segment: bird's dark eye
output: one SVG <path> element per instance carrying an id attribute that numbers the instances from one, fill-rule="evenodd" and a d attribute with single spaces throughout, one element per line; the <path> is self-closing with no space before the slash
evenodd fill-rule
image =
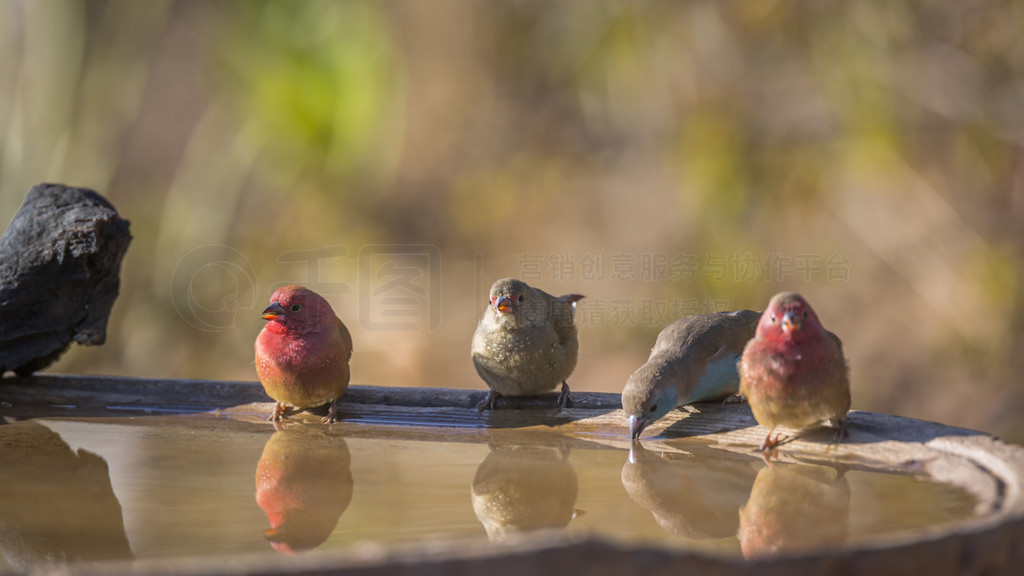
<path id="1" fill-rule="evenodd" d="M 523 295 L 519 294 L 517 298 L 517 301 L 521 303 L 525 300 Z"/>
<path id="2" fill-rule="evenodd" d="M 775 314 L 773 312 L 770 317 L 771 322 L 773 322 L 773 323 L 777 321 L 777 318 Z"/>
<path id="3" fill-rule="evenodd" d="M 649 411 L 653 413 L 654 412 L 657 410 L 657 404 L 653 404 L 649 409 Z"/>
<path id="4" fill-rule="evenodd" d="M 302 305 L 297 303 L 291 306 L 290 310 L 293 312 L 298 312 L 302 309 Z"/>
<path id="5" fill-rule="evenodd" d="M 803 312 L 803 318 L 807 318 L 808 317 L 808 313 L 805 309 Z"/>

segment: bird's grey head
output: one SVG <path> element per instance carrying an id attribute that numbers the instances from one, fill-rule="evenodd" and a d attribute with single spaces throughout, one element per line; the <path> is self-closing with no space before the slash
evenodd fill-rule
<path id="1" fill-rule="evenodd" d="M 623 410 L 628 417 L 631 439 L 638 439 L 643 430 L 673 410 L 679 403 L 679 392 L 672 375 L 663 365 L 652 368 L 651 362 L 643 366 L 631 375 L 623 391 L 622 398 Z"/>
<path id="2" fill-rule="evenodd" d="M 538 293 L 523 281 L 513 278 L 505 278 L 495 282 L 490 289 L 489 298 L 489 307 L 497 322 L 504 324 L 508 323 L 513 325 L 537 322 L 546 304 Z"/>

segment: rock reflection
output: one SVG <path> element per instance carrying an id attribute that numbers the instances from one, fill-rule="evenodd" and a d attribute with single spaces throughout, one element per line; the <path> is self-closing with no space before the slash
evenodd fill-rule
<path id="1" fill-rule="evenodd" d="M 695 454 L 661 454 L 647 450 L 638 442 L 634 442 L 629 457 L 622 470 L 622 485 L 634 501 L 650 511 L 659 525 L 669 534 L 692 539 L 715 539 L 735 536 L 738 525 L 738 511 L 749 495 L 756 471 L 752 459 L 743 459 L 712 449 Z"/>
<path id="2" fill-rule="evenodd" d="M 113 491 L 106 461 L 96 454 L 83 450 L 74 451 L 54 432 L 36 422 L 21 422 L 0 426 L 0 533 L 0 548 L 4 557 L 15 569 L 30 572 L 48 572 L 73 562 L 132 558 L 123 520 L 121 507 Z"/>
<path id="3" fill-rule="evenodd" d="M 266 444 L 256 471 L 256 501 L 266 514 L 270 524 L 264 535 L 276 551 L 288 554 L 310 550 L 322 544 L 334 530 L 342 514 L 350 504 L 353 491 L 350 454 L 344 438 L 330 435 L 327 431 L 307 426 L 292 426 L 285 430 L 275 432 Z"/>
<path id="4" fill-rule="evenodd" d="M 570 452 L 568 448 L 514 445 L 492 445 L 491 451 L 477 469 L 472 485 L 472 502 L 474 510 L 492 542 L 501 542 L 513 534 L 551 528 L 563 529 L 574 518 L 578 489 L 578 479 L 576 471 L 568 458 Z"/>
<path id="5" fill-rule="evenodd" d="M 776 464 L 775 467 L 765 467 L 758 473 L 748 501 L 740 512 L 738 535 L 743 555 L 748 558 L 768 556 L 838 545 L 847 539 L 850 498 L 850 488 L 842 470 L 826 466 Z"/>

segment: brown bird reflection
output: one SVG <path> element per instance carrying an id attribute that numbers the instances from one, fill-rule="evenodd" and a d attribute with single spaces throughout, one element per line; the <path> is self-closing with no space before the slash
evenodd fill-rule
<path id="1" fill-rule="evenodd" d="M 850 499 L 850 487 L 841 469 L 825 466 L 797 464 L 777 464 L 773 467 L 763 467 L 758 474 L 748 501 L 740 512 L 738 535 L 743 555 L 748 558 L 768 556 L 835 546 L 847 540 Z"/>
<path id="2" fill-rule="evenodd" d="M 633 500 L 651 512 L 658 523 L 665 531 L 677 536 L 694 539 L 713 539 L 734 536 L 738 526 L 737 512 L 748 496 L 755 477 L 754 459 L 742 459 L 718 450 L 708 449 L 689 454 L 672 453 L 663 455 L 646 449 L 638 442 L 634 442 L 621 474 L 623 486 Z"/>
<path id="3" fill-rule="evenodd" d="M 84 450 L 73 451 L 58 434 L 37 422 L 18 422 L 0 426 L 0 549 L 4 558 L 17 570 L 27 572 L 52 572 L 73 562 L 120 559 L 129 559 L 133 557 L 126 534 L 120 505 L 112 489 L 107 463 L 100 456 Z"/>
<path id="4" fill-rule="evenodd" d="M 578 494 L 578 477 L 575 469 L 568 459 L 570 449 L 554 447 L 491 444 L 491 451 L 478 468 L 472 484 L 472 502 L 475 513 L 484 526 L 491 542 L 501 542 L 513 534 L 551 528 L 564 529 L 575 515 L 575 505 Z"/>
<path id="5" fill-rule="evenodd" d="M 264 534 L 274 549 L 287 554 L 310 550 L 322 544 L 334 530 L 342 514 L 350 504 L 353 491 L 350 454 L 344 438 L 331 435 L 326 431 L 307 426 L 294 426 L 273 434 L 266 444 L 256 471 L 256 502 L 267 515 L 270 525 Z"/>

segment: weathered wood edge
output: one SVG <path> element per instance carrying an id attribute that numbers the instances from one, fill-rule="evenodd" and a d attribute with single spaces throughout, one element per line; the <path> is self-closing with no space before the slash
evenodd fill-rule
<path id="1" fill-rule="evenodd" d="M 38 374 L 26 377 L 10 376 L 0 379 L 0 391 L 37 393 L 44 390 L 48 393 L 101 393 L 109 397 L 123 395 L 162 404 L 195 406 L 210 409 L 257 402 L 272 402 L 257 381 L 226 381 L 191 379 L 169 379 L 57 374 Z M 411 407 L 475 407 L 486 391 L 446 388 L 409 388 L 353 385 L 344 396 L 343 403 L 357 404 L 397 405 Z M 574 409 L 615 409 L 622 406 L 618 394 L 573 392 Z M 550 408 L 558 394 L 550 394 L 517 398 L 508 402 L 522 408 Z"/>

